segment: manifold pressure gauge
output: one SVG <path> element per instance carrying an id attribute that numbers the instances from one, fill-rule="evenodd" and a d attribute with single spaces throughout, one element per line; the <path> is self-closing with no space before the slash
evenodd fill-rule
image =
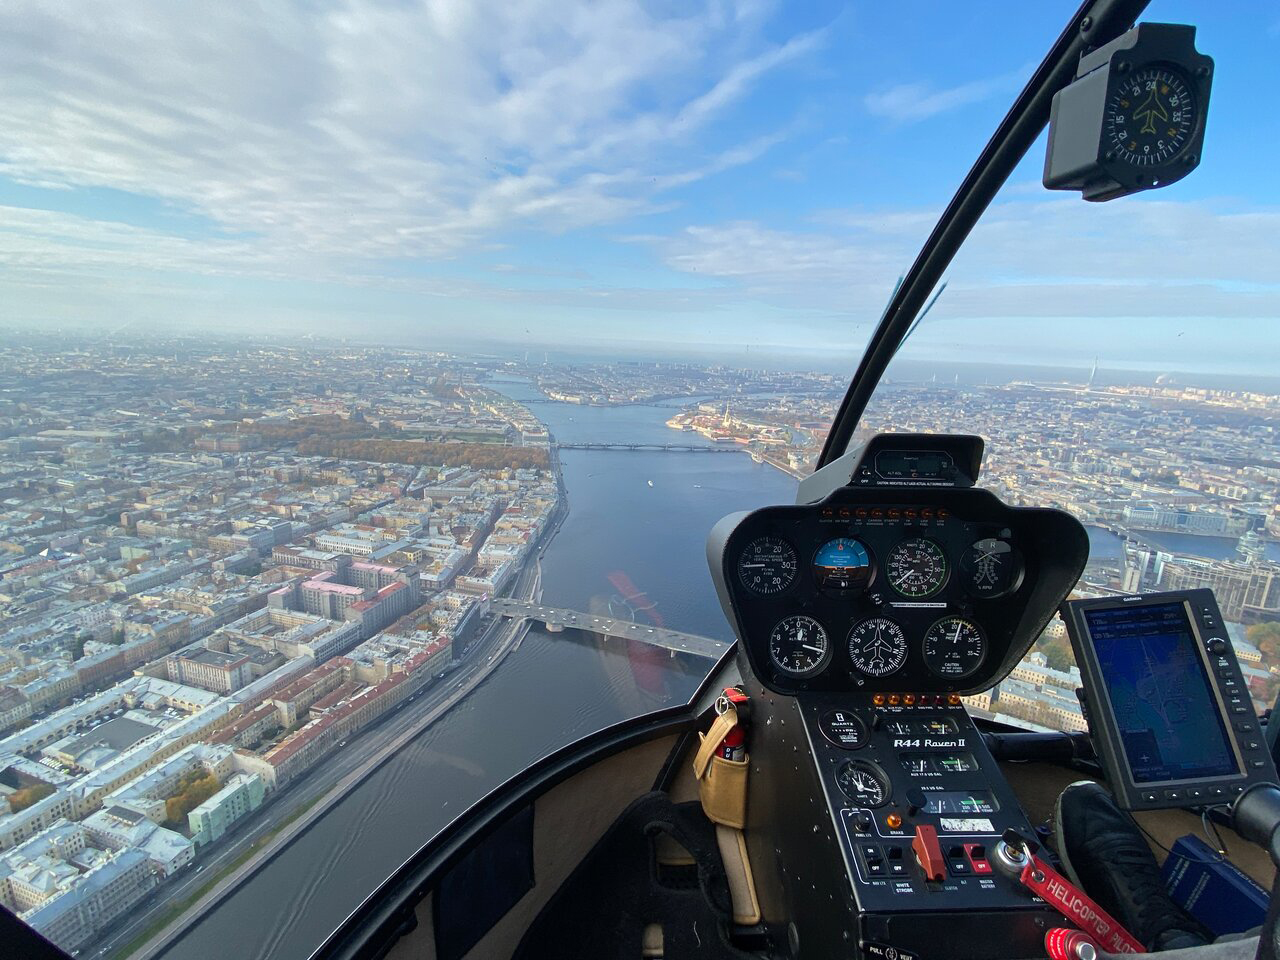
<path id="1" fill-rule="evenodd" d="M 1043 182 L 1048 189 L 1080 190 L 1086 200 L 1108 200 L 1139 191 L 1170 185 L 1190 173 L 1200 162 L 1214 62 L 1194 49 L 1195 27 L 1185 25 L 1145 23 L 1080 58 L 1075 80 L 1056 93 L 1052 102 L 1049 139 Z"/>

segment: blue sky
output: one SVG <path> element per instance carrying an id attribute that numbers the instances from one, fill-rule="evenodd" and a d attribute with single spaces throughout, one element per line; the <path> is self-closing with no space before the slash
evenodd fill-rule
<path id="1" fill-rule="evenodd" d="M 1074 5 L 1055 3 L 683 3 L 339 2 L 186 5 L 148 0 L 121 5 L 15 0 L 0 12 L 0 326 L 334 334 L 448 347 L 462 341 L 635 350 L 732 346 L 852 354 L 861 347 L 886 298 L 974 157 Z M 1098 206 L 1038 187 L 1044 146 L 1035 147 L 953 267 L 943 299 L 903 356 L 1117 364 L 1121 366 L 1273 372 L 1280 357 L 1280 214 L 1274 170 L 1280 123 L 1270 103 L 1280 45 L 1280 13 L 1272 2 L 1154 2 L 1146 19 L 1197 23 L 1199 47 L 1218 62 L 1203 166 L 1172 189 Z"/>

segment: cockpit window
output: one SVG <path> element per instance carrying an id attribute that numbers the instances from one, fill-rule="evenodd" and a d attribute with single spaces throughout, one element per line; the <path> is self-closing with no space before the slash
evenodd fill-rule
<path id="1" fill-rule="evenodd" d="M 713 590 L 703 545 L 724 514 L 795 501 L 883 305 L 967 168 L 1067 14 L 1057 7 L 968 4 L 905 18 L 895 5 L 402 3 L 361 0 L 272 6 L 18 2 L 0 11 L 0 722 L 0 904 L 67 950 L 113 958 L 304 957 L 416 850 L 493 789 L 564 746 L 626 719 L 689 701 L 733 637 Z M 988 440 L 983 482 L 1008 502 L 1059 505 L 1089 524 L 1094 550 L 1081 592 L 1213 585 L 1259 706 L 1271 701 L 1280 637 L 1275 265 L 1280 259 L 1275 198 L 1245 186 L 1273 181 L 1255 139 L 1272 114 L 1224 106 L 1257 103 L 1263 30 L 1207 9 L 1203 35 L 1224 64 L 1210 146 L 1198 176 L 1164 195 L 1098 208 L 1042 193 L 1033 155 L 980 226 L 872 401 L 860 431 L 971 431 Z M 1078 728 L 1069 646 L 1055 621 L 1013 678 L 970 702 L 976 711 L 1026 725 Z"/>
<path id="2" fill-rule="evenodd" d="M 1270 707 L 1278 691 L 1275 635 L 1280 628 L 1280 521 L 1277 480 L 1280 344 L 1276 337 L 1275 263 L 1280 262 L 1280 218 L 1266 180 L 1252 176 L 1254 158 L 1247 133 L 1219 117 L 1199 173 L 1169 190 L 1105 204 L 1083 204 L 1076 196 L 1048 194 L 1038 185 L 1044 143 L 1034 149 L 963 246 L 926 316 L 898 353 L 868 406 L 855 443 L 879 431 L 950 431 L 978 433 L 987 444 L 981 483 L 1010 504 L 1056 507 L 1077 516 L 1090 533 L 1090 560 L 1073 597 L 1210 587 L 1215 590 L 1258 712 Z M 1076 692 L 1081 683 L 1063 623 L 1055 616 L 1011 678 L 966 701 L 975 714 L 1035 728 L 1085 730 Z M 1221 75 L 1221 103 L 1248 86 L 1249 63 L 1238 63 Z M 1230 35 L 1229 27 L 1208 17 L 1198 27 L 1206 42 Z"/>

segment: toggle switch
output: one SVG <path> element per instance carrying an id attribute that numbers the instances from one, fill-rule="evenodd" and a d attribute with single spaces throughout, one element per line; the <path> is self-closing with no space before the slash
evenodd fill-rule
<path id="1" fill-rule="evenodd" d="M 964 850 L 973 869 L 974 874 L 981 875 L 988 875 L 992 873 L 992 868 L 987 858 L 986 848 L 983 844 L 971 843 L 965 843 Z"/>

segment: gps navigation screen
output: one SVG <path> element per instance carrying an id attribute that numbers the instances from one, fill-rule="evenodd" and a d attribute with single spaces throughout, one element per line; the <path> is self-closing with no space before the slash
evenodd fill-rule
<path id="1" fill-rule="evenodd" d="M 1182 602 L 1153 605 L 1094 609 L 1086 613 L 1089 629 L 1135 783 L 1231 775 L 1239 769 Z"/>

